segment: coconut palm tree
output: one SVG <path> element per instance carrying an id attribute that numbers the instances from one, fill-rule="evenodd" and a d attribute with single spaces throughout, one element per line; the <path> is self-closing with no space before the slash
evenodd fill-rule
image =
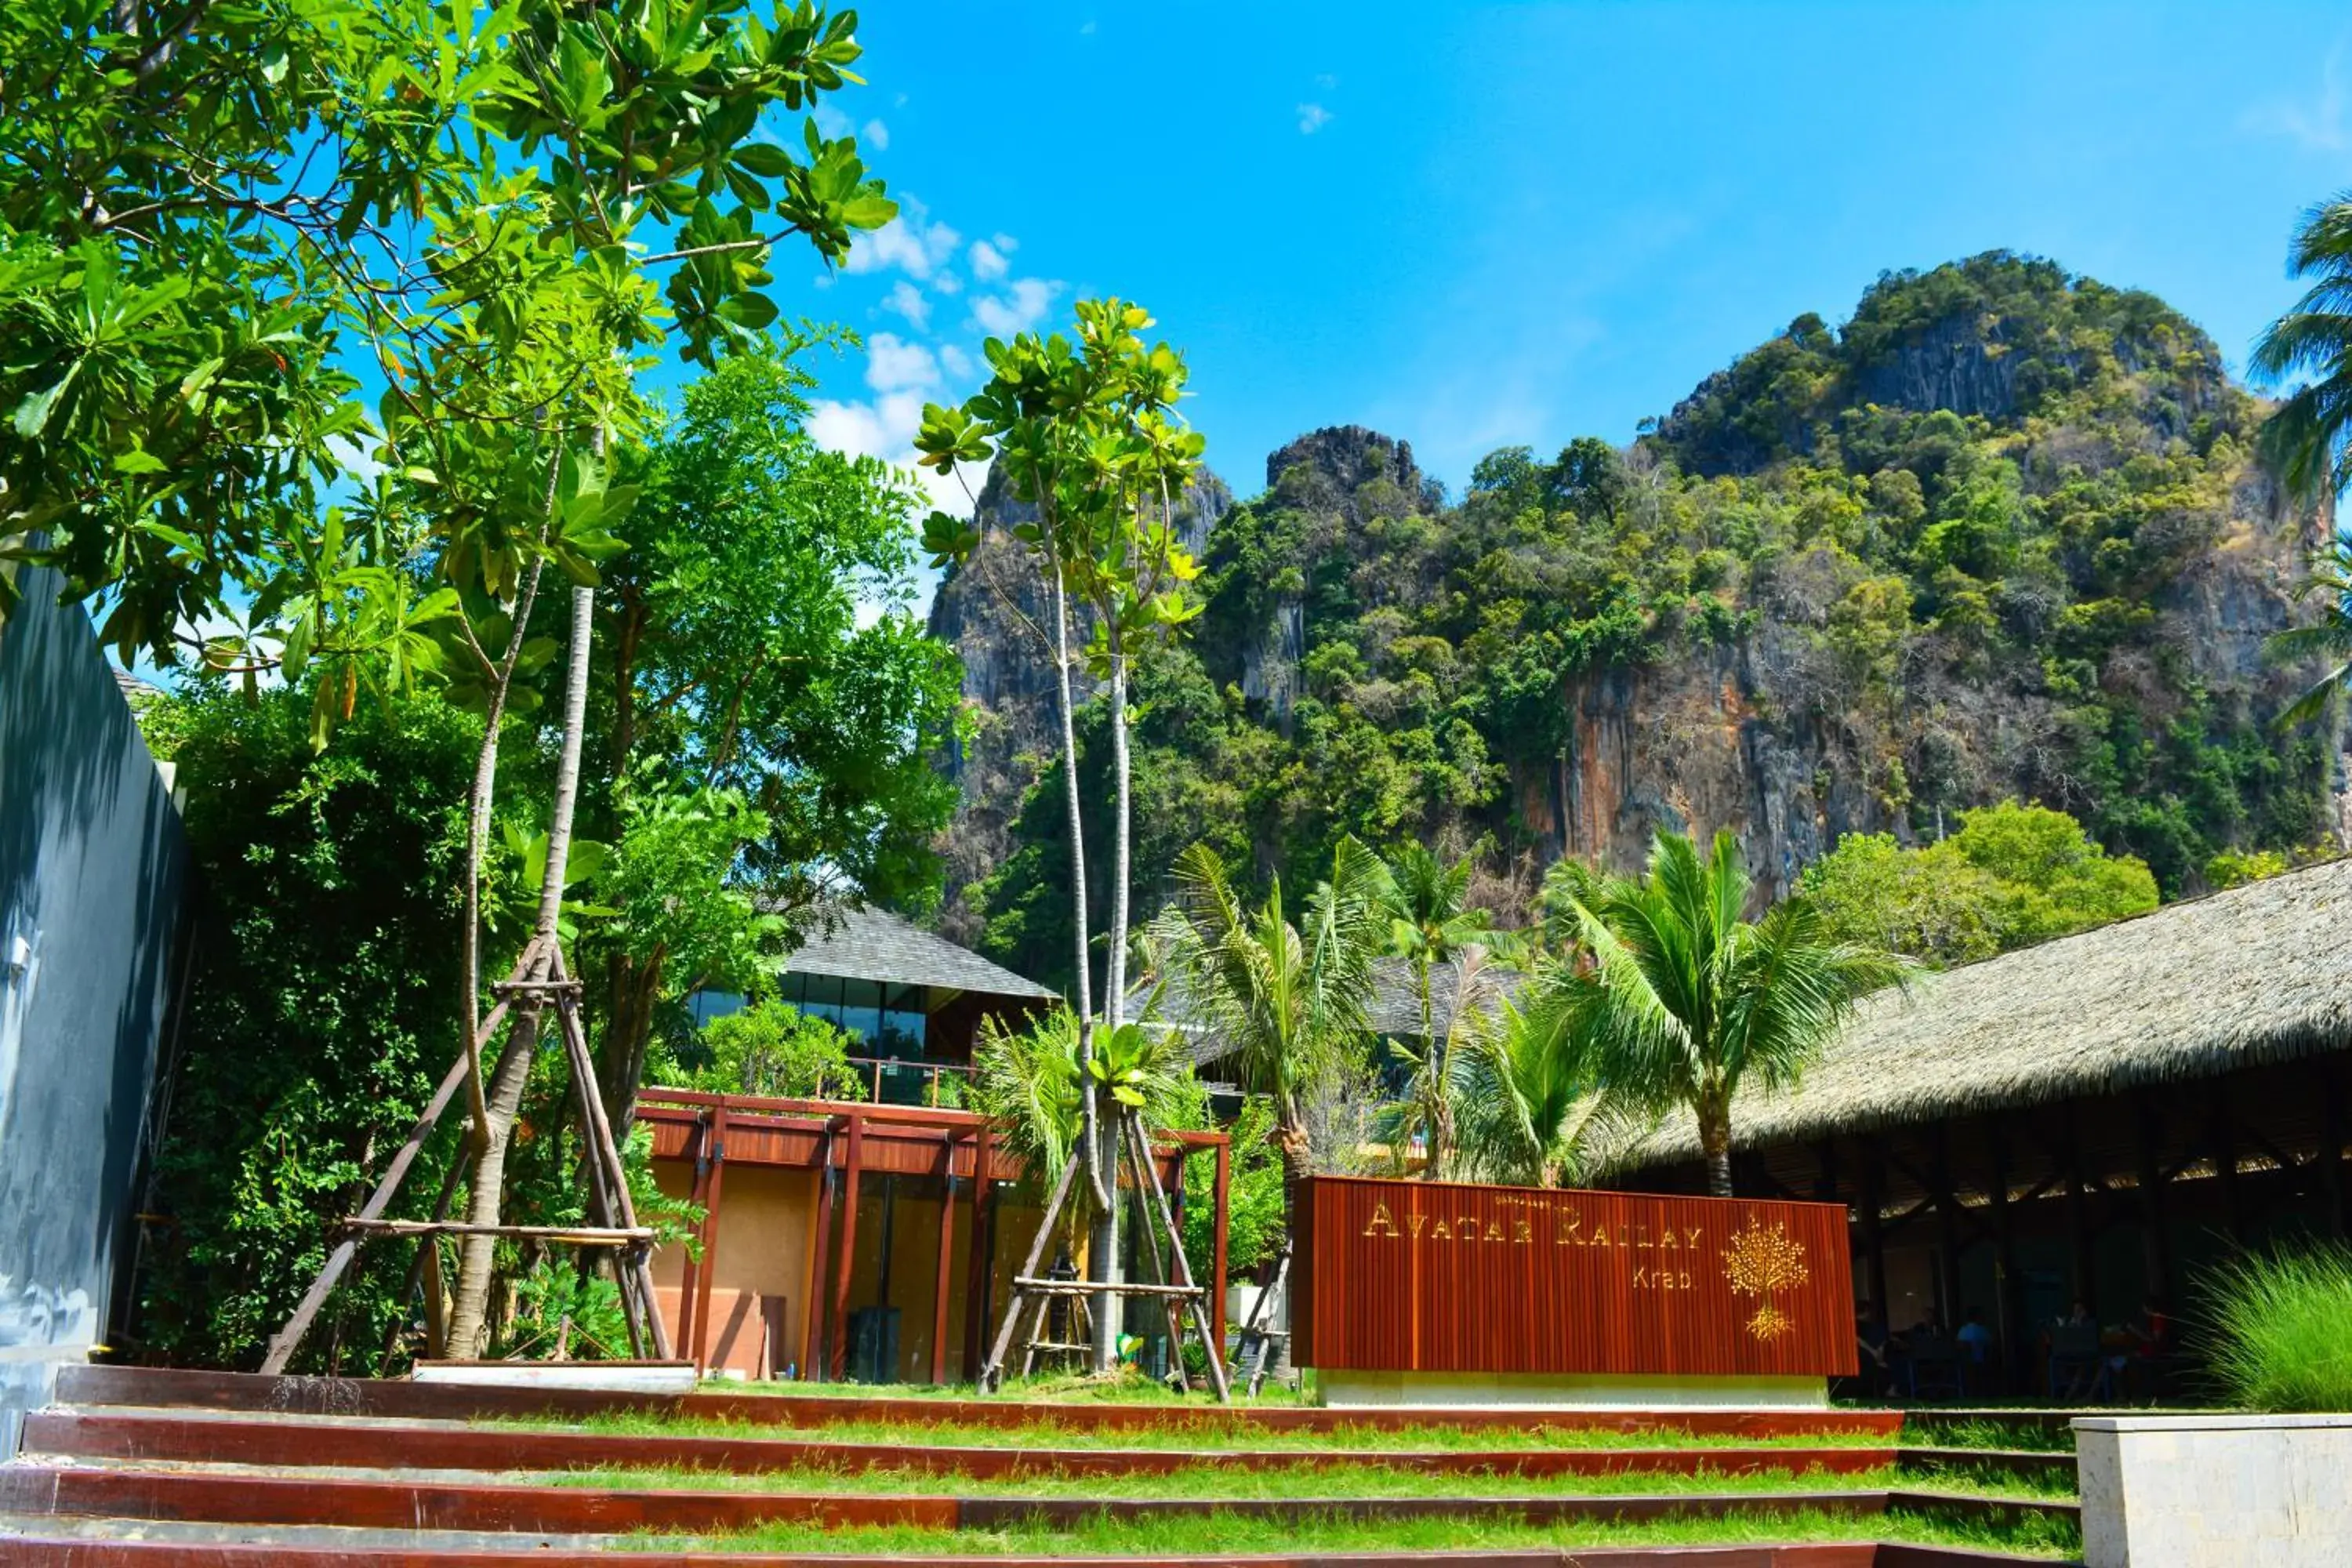
<path id="1" fill-rule="evenodd" d="M 1819 914 L 1801 898 L 1786 899 L 1752 924 L 1741 918 L 1752 888 L 1738 838 L 1722 830 L 1704 859 L 1689 836 L 1660 832 L 1643 878 L 1603 877 L 1591 893 L 1568 900 L 1590 964 L 1559 973 L 1554 987 L 1563 1039 L 1573 1043 L 1574 1076 L 1629 1107 L 1688 1108 L 1696 1117 L 1713 1194 L 1730 1197 L 1730 1100 L 1750 1077 L 1770 1088 L 1790 1086 L 1849 1017 L 1862 995 L 1906 978 L 1912 966 L 1897 955 L 1831 938 Z"/>
<path id="2" fill-rule="evenodd" d="M 1412 843 L 1403 847 L 1388 865 L 1389 952 L 1412 964 L 1421 1022 L 1416 1046 L 1392 1045 L 1394 1054 L 1410 1065 L 1412 1087 L 1402 1104 L 1409 1113 L 1398 1125 L 1399 1133 L 1425 1139 L 1428 1151 L 1423 1174 L 1439 1180 L 1455 1141 L 1446 1044 L 1436 1037 L 1432 976 L 1438 966 L 1461 963 L 1467 952 L 1490 942 L 1495 933 L 1489 912 L 1467 907 L 1467 889 L 1475 867 L 1467 857 L 1447 865 L 1423 844 Z M 1453 1016 L 1458 1022 L 1464 1010 L 1465 976 L 1457 973 Z"/>
<path id="3" fill-rule="evenodd" d="M 1349 836 L 1335 850 L 1331 878 L 1317 887 L 1294 927 L 1278 877 L 1260 905 L 1244 905 L 1215 852 L 1198 843 L 1179 855 L 1174 869 L 1179 899 L 1154 924 L 1154 942 L 1175 994 L 1198 1028 L 1224 1044 L 1242 1089 L 1269 1098 L 1287 1175 L 1294 1181 L 1307 1173 L 1307 1104 L 1343 1062 L 1368 1042 L 1373 964 L 1387 940 L 1386 871 L 1374 853 Z"/>
<path id="4" fill-rule="evenodd" d="M 1089 1059 L 1081 1067 L 1079 1016 L 1067 1007 L 1057 1007 L 1024 1026 L 1009 1026 L 993 1015 L 982 1018 L 973 1050 L 972 1107 L 996 1122 L 1005 1147 L 1050 1191 L 1081 1146 L 1084 1121 L 1084 1086 L 1091 1076 L 1099 1094 L 1108 1093 L 1110 1113 L 1139 1115 L 1147 1129 L 1173 1124 L 1196 1093 L 1189 1052 L 1182 1037 L 1149 1018 L 1095 1034 Z"/>
<path id="5" fill-rule="evenodd" d="M 2352 480 L 2352 191 L 2307 210 L 2297 226 L 2290 247 L 2289 274 L 2312 280 L 2303 297 L 2260 337 L 2249 363 L 2253 375 L 2278 384 L 2301 375 L 2310 378 L 2278 405 L 2262 428 L 2262 452 L 2293 493 L 2303 500 L 2339 492 Z"/>
<path id="6" fill-rule="evenodd" d="M 1462 1109 L 1459 1120 L 1459 1163 L 1466 1173 L 1484 1180 L 1523 1185 L 1557 1186 L 1582 1176 L 1588 1168 L 1588 1135 L 1604 1123 L 1607 1100 L 1582 1074 L 1582 1052 L 1572 1033 L 1576 1018 L 1566 992 L 1548 983 L 1549 973 L 1534 977 L 1526 1008 L 1504 999 L 1454 1042 L 1460 1065 L 1454 1078 Z"/>

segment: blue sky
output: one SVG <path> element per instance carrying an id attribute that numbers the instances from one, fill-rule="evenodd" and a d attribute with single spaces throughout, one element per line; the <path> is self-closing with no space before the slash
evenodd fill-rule
<path id="1" fill-rule="evenodd" d="M 817 429 L 838 445 L 903 458 L 920 403 L 968 392 L 985 335 L 1066 319 L 1074 298 L 1113 291 L 1144 301 L 1190 361 L 1210 462 L 1244 496 L 1262 488 L 1265 453 L 1303 430 L 1360 422 L 1412 441 L 1424 467 L 1458 489 L 1479 455 L 1511 443 L 1549 451 L 1585 433 L 1622 443 L 1708 374 L 1810 309 L 1841 321 L 1874 275 L 2006 246 L 2166 298 L 2211 331 L 2236 366 L 2259 329 L 2294 296 L 2282 261 L 2299 209 L 2352 184 L 2352 14 L 2339 5 L 1710 5 L 1662 3 L 1501 6 L 877 4 L 861 14 L 868 83 L 836 100 L 908 212 L 832 279 L 783 256 L 776 292 L 787 310 L 856 327 L 869 346 L 827 366 Z"/>

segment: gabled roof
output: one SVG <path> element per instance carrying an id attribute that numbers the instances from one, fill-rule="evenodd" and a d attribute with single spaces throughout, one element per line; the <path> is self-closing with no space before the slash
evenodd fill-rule
<path id="1" fill-rule="evenodd" d="M 1056 994 L 895 914 L 878 910 L 834 906 L 814 925 L 804 945 L 792 953 L 785 965 L 786 973 L 832 976 L 1038 1000 L 1055 1000 Z"/>
<path id="2" fill-rule="evenodd" d="M 1749 1148 L 2116 1092 L 2143 1085 L 2209 1078 L 2246 1067 L 2352 1047 L 2352 858 L 2307 868 L 1925 978 L 1873 998 L 1793 1089 L 1778 1093 L 1746 1086 L 1732 1102 L 1733 1145 Z M 1696 1158 L 1696 1124 L 1681 1113 L 1610 1162 L 1620 1170 Z"/>

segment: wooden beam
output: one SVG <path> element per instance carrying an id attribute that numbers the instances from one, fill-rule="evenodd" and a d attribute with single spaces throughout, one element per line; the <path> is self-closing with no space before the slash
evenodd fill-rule
<path id="1" fill-rule="evenodd" d="M 2074 1298 L 2095 1310 L 2095 1272 L 2087 1213 L 2087 1194 L 2083 1159 L 2078 1105 L 2070 1100 L 2064 1106 L 2064 1137 L 2067 1169 L 2067 1201 Z"/>
<path id="2" fill-rule="evenodd" d="M 952 1129 L 942 1134 L 942 1194 L 937 1258 L 930 1363 L 930 1382 L 936 1385 L 946 1383 L 946 1356 L 955 1198 L 954 1151 L 955 1134 Z"/>
<path id="3" fill-rule="evenodd" d="M 836 1184 L 833 1173 L 833 1130 L 829 1122 L 822 1133 L 818 1157 L 815 1227 L 813 1241 L 810 1292 L 803 1311 L 803 1352 L 799 1363 L 803 1381 L 819 1381 L 821 1365 L 829 1364 L 824 1308 L 831 1294 L 828 1289 L 831 1257 L 829 1243 Z"/>
<path id="4" fill-rule="evenodd" d="M 711 1293 L 716 1275 L 716 1248 L 719 1243 L 719 1223 L 722 1197 L 728 1110 L 723 1103 L 713 1110 L 707 1154 L 709 1164 L 704 1217 L 700 1231 L 704 1264 L 698 1279 L 691 1356 L 698 1373 L 708 1372 Z"/>
<path id="5" fill-rule="evenodd" d="M 1939 1121 L 1933 1126 L 1932 1166 L 1938 1219 L 1938 1255 L 1942 1300 L 1939 1307 L 1946 1334 L 1957 1331 L 1962 1304 L 1959 1300 L 1960 1240 L 1960 1206 L 1951 1186 L 1948 1124 Z"/>
<path id="6" fill-rule="evenodd" d="M 698 1228 L 696 1247 L 688 1249 L 683 1263 L 678 1337 L 681 1344 L 690 1347 L 695 1343 L 696 1297 L 703 1263 L 700 1255 L 707 1255 L 709 1246 L 701 1226 Z M 690 1145 L 693 1152 L 693 1173 L 688 1201 L 695 1206 L 706 1208 L 710 1169 L 711 1114 L 707 1109 L 698 1113 Z"/>
<path id="7" fill-rule="evenodd" d="M 993 1184 L 989 1173 L 992 1139 L 990 1127 L 983 1125 L 977 1131 L 974 1145 L 971 1231 L 968 1251 L 963 1359 L 966 1380 L 977 1379 L 982 1348 L 992 1308 L 992 1227 L 994 1224 Z"/>
<path id="8" fill-rule="evenodd" d="M 2163 1131 L 2161 1115 L 2153 1096 L 2144 1089 L 2135 1095 L 2137 1167 L 2139 1180 L 2145 1288 L 2147 1293 L 2168 1301 L 2171 1300 L 2169 1240 L 2166 1228 L 2165 1184 L 2158 1174 L 2158 1152 Z"/>
<path id="9" fill-rule="evenodd" d="M 2324 1058 L 2317 1063 L 2318 1088 L 2322 1115 L 2322 1144 L 2319 1156 L 2322 1190 L 2326 1201 L 2327 1224 L 2334 1236 L 2340 1239 L 2352 1235 L 2352 1214 L 2347 1214 L 2347 1197 L 2343 1152 L 2346 1140 L 2343 1096 L 2340 1077 L 2331 1063 Z"/>
<path id="10" fill-rule="evenodd" d="M 843 1210 L 834 1294 L 827 1373 L 830 1379 L 838 1382 L 843 1376 L 850 1335 L 848 1326 L 849 1300 L 854 1263 L 863 1150 L 864 1115 L 860 1112 L 848 1112 Z"/>
<path id="11" fill-rule="evenodd" d="M 2242 1249 L 2245 1243 L 2245 1226 L 2239 1184 L 2238 1152 L 2231 1110 L 2227 1077 L 2214 1079 L 2206 1088 L 2209 1110 L 2209 1137 L 2214 1171 L 2223 1206 L 2224 1226 L 2233 1247 Z"/>
<path id="12" fill-rule="evenodd" d="M 1883 1229 L 1884 1176 L 1878 1139 L 1865 1139 L 1860 1216 L 1865 1279 L 1874 1318 L 1880 1325 L 1890 1327 Z"/>
<path id="13" fill-rule="evenodd" d="M 2029 1384 L 2027 1332 L 2021 1274 L 2016 1251 L 2013 1217 L 2009 1196 L 2009 1140 L 1998 1119 L 1992 1119 L 1986 1128 L 1991 1168 L 1991 1207 L 1995 1250 L 1995 1331 L 2000 1340 L 2005 1384 L 2011 1391 L 2022 1391 Z"/>
<path id="14" fill-rule="evenodd" d="M 373 1235 L 428 1237 L 437 1235 L 484 1236 L 588 1247 L 625 1247 L 651 1241 L 656 1233 L 646 1227 L 576 1226 L 481 1224 L 460 1221 L 404 1221 L 354 1218 L 338 1222 L 338 1228 Z"/>
<path id="15" fill-rule="evenodd" d="M 1231 1179 L 1231 1151 L 1229 1139 L 1215 1145 L 1213 1193 L 1213 1251 L 1211 1312 L 1213 1336 L 1217 1355 L 1222 1359 L 1227 1326 L 1226 1309 L 1228 1281 L 1229 1202 Z"/>

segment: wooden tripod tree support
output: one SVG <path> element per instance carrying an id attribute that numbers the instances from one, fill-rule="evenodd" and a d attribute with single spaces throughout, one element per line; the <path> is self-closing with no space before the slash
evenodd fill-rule
<path id="1" fill-rule="evenodd" d="M 471 1036 L 477 1042 L 492 1037 L 513 1007 L 538 1013 L 553 1005 L 572 1072 L 589 1156 L 590 1226 L 478 1226 L 446 1219 L 448 1185 L 431 1221 L 391 1221 L 383 1217 L 431 1132 L 478 1063 L 474 1052 L 463 1052 L 387 1166 L 360 1214 L 340 1224 L 337 1244 L 286 1324 L 270 1342 L 260 1370 L 270 1374 L 282 1373 L 363 1241 L 376 1236 L 415 1236 L 424 1250 L 435 1248 L 441 1235 L 490 1235 L 566 1245 L 618 1249 L 616 1274 L 633 1354 L 671 1358 L 672 1345 L 656 1300 L 649 1261 L 654 1232 L 637 1226 L 622 1160 L 605 1115 L 578 1011 L 580 984 L 567 976 L 560 949 L 552 941 L 535 938 L 525 948 L 508 981 L 491 987 L 500 999 Z"/>
<path id="2" fill-rule="evenodd" d="M 1266 1285 L 1261 1289 L 1241 1333 L 1236 1360 L 1248 1363 L 1247 1393 L 1255 1398 L 1262 1388 L 1268 1373 L 1275 1341 L 1288 1342 L 1289 1331 L 1270 1327 L 1271 1307 L 1284 1290 L 1293 1257 L 1292 1245 L 1286 1235 Z"/>
<path id="3" fill-rule="evenodd" d="M 1152 1163 L 1148 1139 L 1136 1117 L 1121 1110 L 1113 1110 L 1120 1124 L 1115 1134 L 1118 1160 L 1129 1167 L 1148 1213 L 1145 1235 L 1158 1282 L 1106 1282 L 1042 1279 L 1037 1271 L 1066 1210 L 1080 1162 L 1075 1155 L 1064 1166 L 1024 1263 L 1013 1279 L 1013 1294 L 977 1384 L 984 1393 L 1001 1386 L 1005 1361 L 1024 1317 L 1031 1319 L 1024 1346 L 1023 1373 L 1031 1373 L 1043 1342 L 1047 1307 L 1056 1295 L 1092 1304 L 1098 1296 L 1157 1299 L 1167 1316 L 1178 1384 L 1189 1391 L 1181 1359 L 1183 1319 L 1188 1314 L 1204 1346 L 1211 1382 L 1221 1403 L 1230 1403 L 1231 1392 L 1221 1347 L 1213 1333 L 1202 1288 L 1193 1279 L 1166 1192 Z M 1170 1245 L 1174 1279 L 1160 1258 L 1162 1235 Z M 1118 1185 L 1116 1163 L 1108 1184 L 1115 1199 Z"/>

